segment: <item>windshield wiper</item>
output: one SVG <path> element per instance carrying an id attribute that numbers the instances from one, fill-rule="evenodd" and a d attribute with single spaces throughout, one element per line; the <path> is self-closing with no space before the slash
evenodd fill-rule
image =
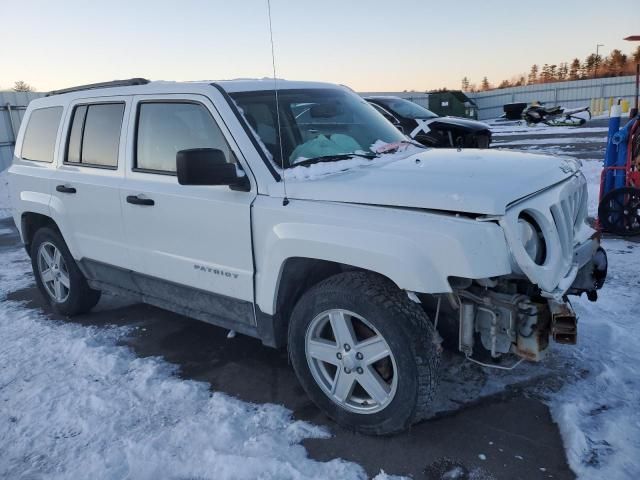
<path id="1" fill-rule="evenodd" d="M 335 161 L 346 160 L 356 157 L 365 158 L 370 160 L 378 157 L 378 154 L 372 153 L 349 153 L 347 154 L 329 155 L 311 158 L 300 161 L 295 163 L 291 165 L 291 167 L 312 165 L 312 164 Z"/>
<path id="2" fill-rule="evenodd" d="M 413 140 L 403 140 L 398 143 L 407 144 L 408 144 L 423 148 L 427 148 L 426 146 L 412 139 Z"/>

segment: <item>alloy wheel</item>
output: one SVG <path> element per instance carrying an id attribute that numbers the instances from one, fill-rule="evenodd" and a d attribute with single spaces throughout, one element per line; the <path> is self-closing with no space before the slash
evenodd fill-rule
<path id="1" fill-rule="evenodd" d="M 333 402 L 350 411 L 362 414 L 376 413 L 387 407 L 393 399 L 397 390 L 398 376 L 396 362 L 391 349 L 382 335 L 370 322 L 355 313 L 341 309 L 333 309 L 317 315 L 308 326 L 305 341 L 305 350 L 307 362 L 313 377 L 322 390 Z"/>
<path id="2" fill-rule="evenodd" d="M 64 303 L 69 296 L 70 290 L 70 278 L 68 269 L 61 252 L 57 246 L 50 242 L 43 242 L 38 249 L 38 267 L 40 278 L 45 289 L 51 298 L 57 303 Z"/>

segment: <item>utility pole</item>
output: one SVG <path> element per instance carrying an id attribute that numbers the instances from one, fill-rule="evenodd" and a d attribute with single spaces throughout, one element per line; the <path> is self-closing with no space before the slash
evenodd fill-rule
<path id="1" fill-rule="evenodd" d="M 594 78 L 597 78 L 597 74 L 599 62 L 599 48 L 602 46 L 604 46 L 604 44 L 597 44 L 596 49 L 596 55 L 594 63 L 595 63 L 595 67 Z"/>

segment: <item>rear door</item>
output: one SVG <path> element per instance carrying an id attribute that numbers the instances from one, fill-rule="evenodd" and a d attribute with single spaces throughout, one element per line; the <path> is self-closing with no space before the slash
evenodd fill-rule
<path id="1" fill-rule="evenodd" d="M 235 191 L 226 186 L 184 186 L 177 183 L 175 154 L 180 150 L 192 148 L 216 148 L 223 151 L 227 161 L 237 163 L 240 153 L 214 106 L 206 97 L 197 95 L 145 95 L 134 97 L 134 110 L 131 117 L 129 161 L 126 186 L 121 197 L 126 232 L 133 265 L 143 275 L 138 281 L 147 295 L 177 303 L 183 307 L 208 312 L 243 323 L 254 324 L 253 305 L 253 265 L 250 210 L 255 194 L 255 184 L 250 191 Z"/>
<path id="2" fill-rule="evenodd" d="M 75 258 L 91 260 L 124 268 L 129 266 L 128 250 L 125 241 L 120 200 L 120 191 L 124 178 L 124 137 L 131 99 L 126 97 L 107 97 L 99 100 L 80 100 L 71 104 L 66 119 L 63 139 L 64 151 L 57 169 L 52 179 L 52 198 L 51 207 L 56 221 Z"/>

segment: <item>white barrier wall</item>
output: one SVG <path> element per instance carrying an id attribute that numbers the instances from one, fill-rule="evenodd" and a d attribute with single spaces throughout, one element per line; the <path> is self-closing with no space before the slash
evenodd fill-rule
<path id="1" fill-rule="evenodd" d="M 603 78 L 588 80 L 582 80 L 531 85 L 467 94 L 470 98 L 474 99 L 478 107 L 478 116 L 480 120 L 500 117 L 503 113 L 503 105 L 508 103 L 541 101 L 553 105 L 560 105 L 570 108 L 585 106 L 590 106 L 595 114 L 606 113 L 611 102 L 621 98 L 633 105 L 633 101 L 635 93 L 635 76 Z"/>
<path id="2" fill-rule="evenodd" d="M 8 91 L 4 92 L 0 91 L 0 171 L 8 168 L 12 161 L 15 138 L 17 134 L 27 106 L 30 101 L 36 98 L 43 96 L 45 94 L 33 92 L 18 92 Z"/>
<path id="3" fill-rule="evenodd" d="M 477 103 L 478 111 L 478 120 L 485 120 L 500 117 L 503 113 L 503 105 L 510 103 L 540 101 L 553 105 L 557 104 L 569 108 L 589 106 L 594 115 L 605 114 L 609 111 L 610 104 L 620 98 L 632 106 L 634 102 L 635 88 L 635 76 L 616 77 L 538 84 L 519 87 L 512 87 L 484 92 L 466 94 Z M 359 92 L 361 96 L 387 95 L 405 98 L 428 108 L 428 93 L 420 92 Z"/>

